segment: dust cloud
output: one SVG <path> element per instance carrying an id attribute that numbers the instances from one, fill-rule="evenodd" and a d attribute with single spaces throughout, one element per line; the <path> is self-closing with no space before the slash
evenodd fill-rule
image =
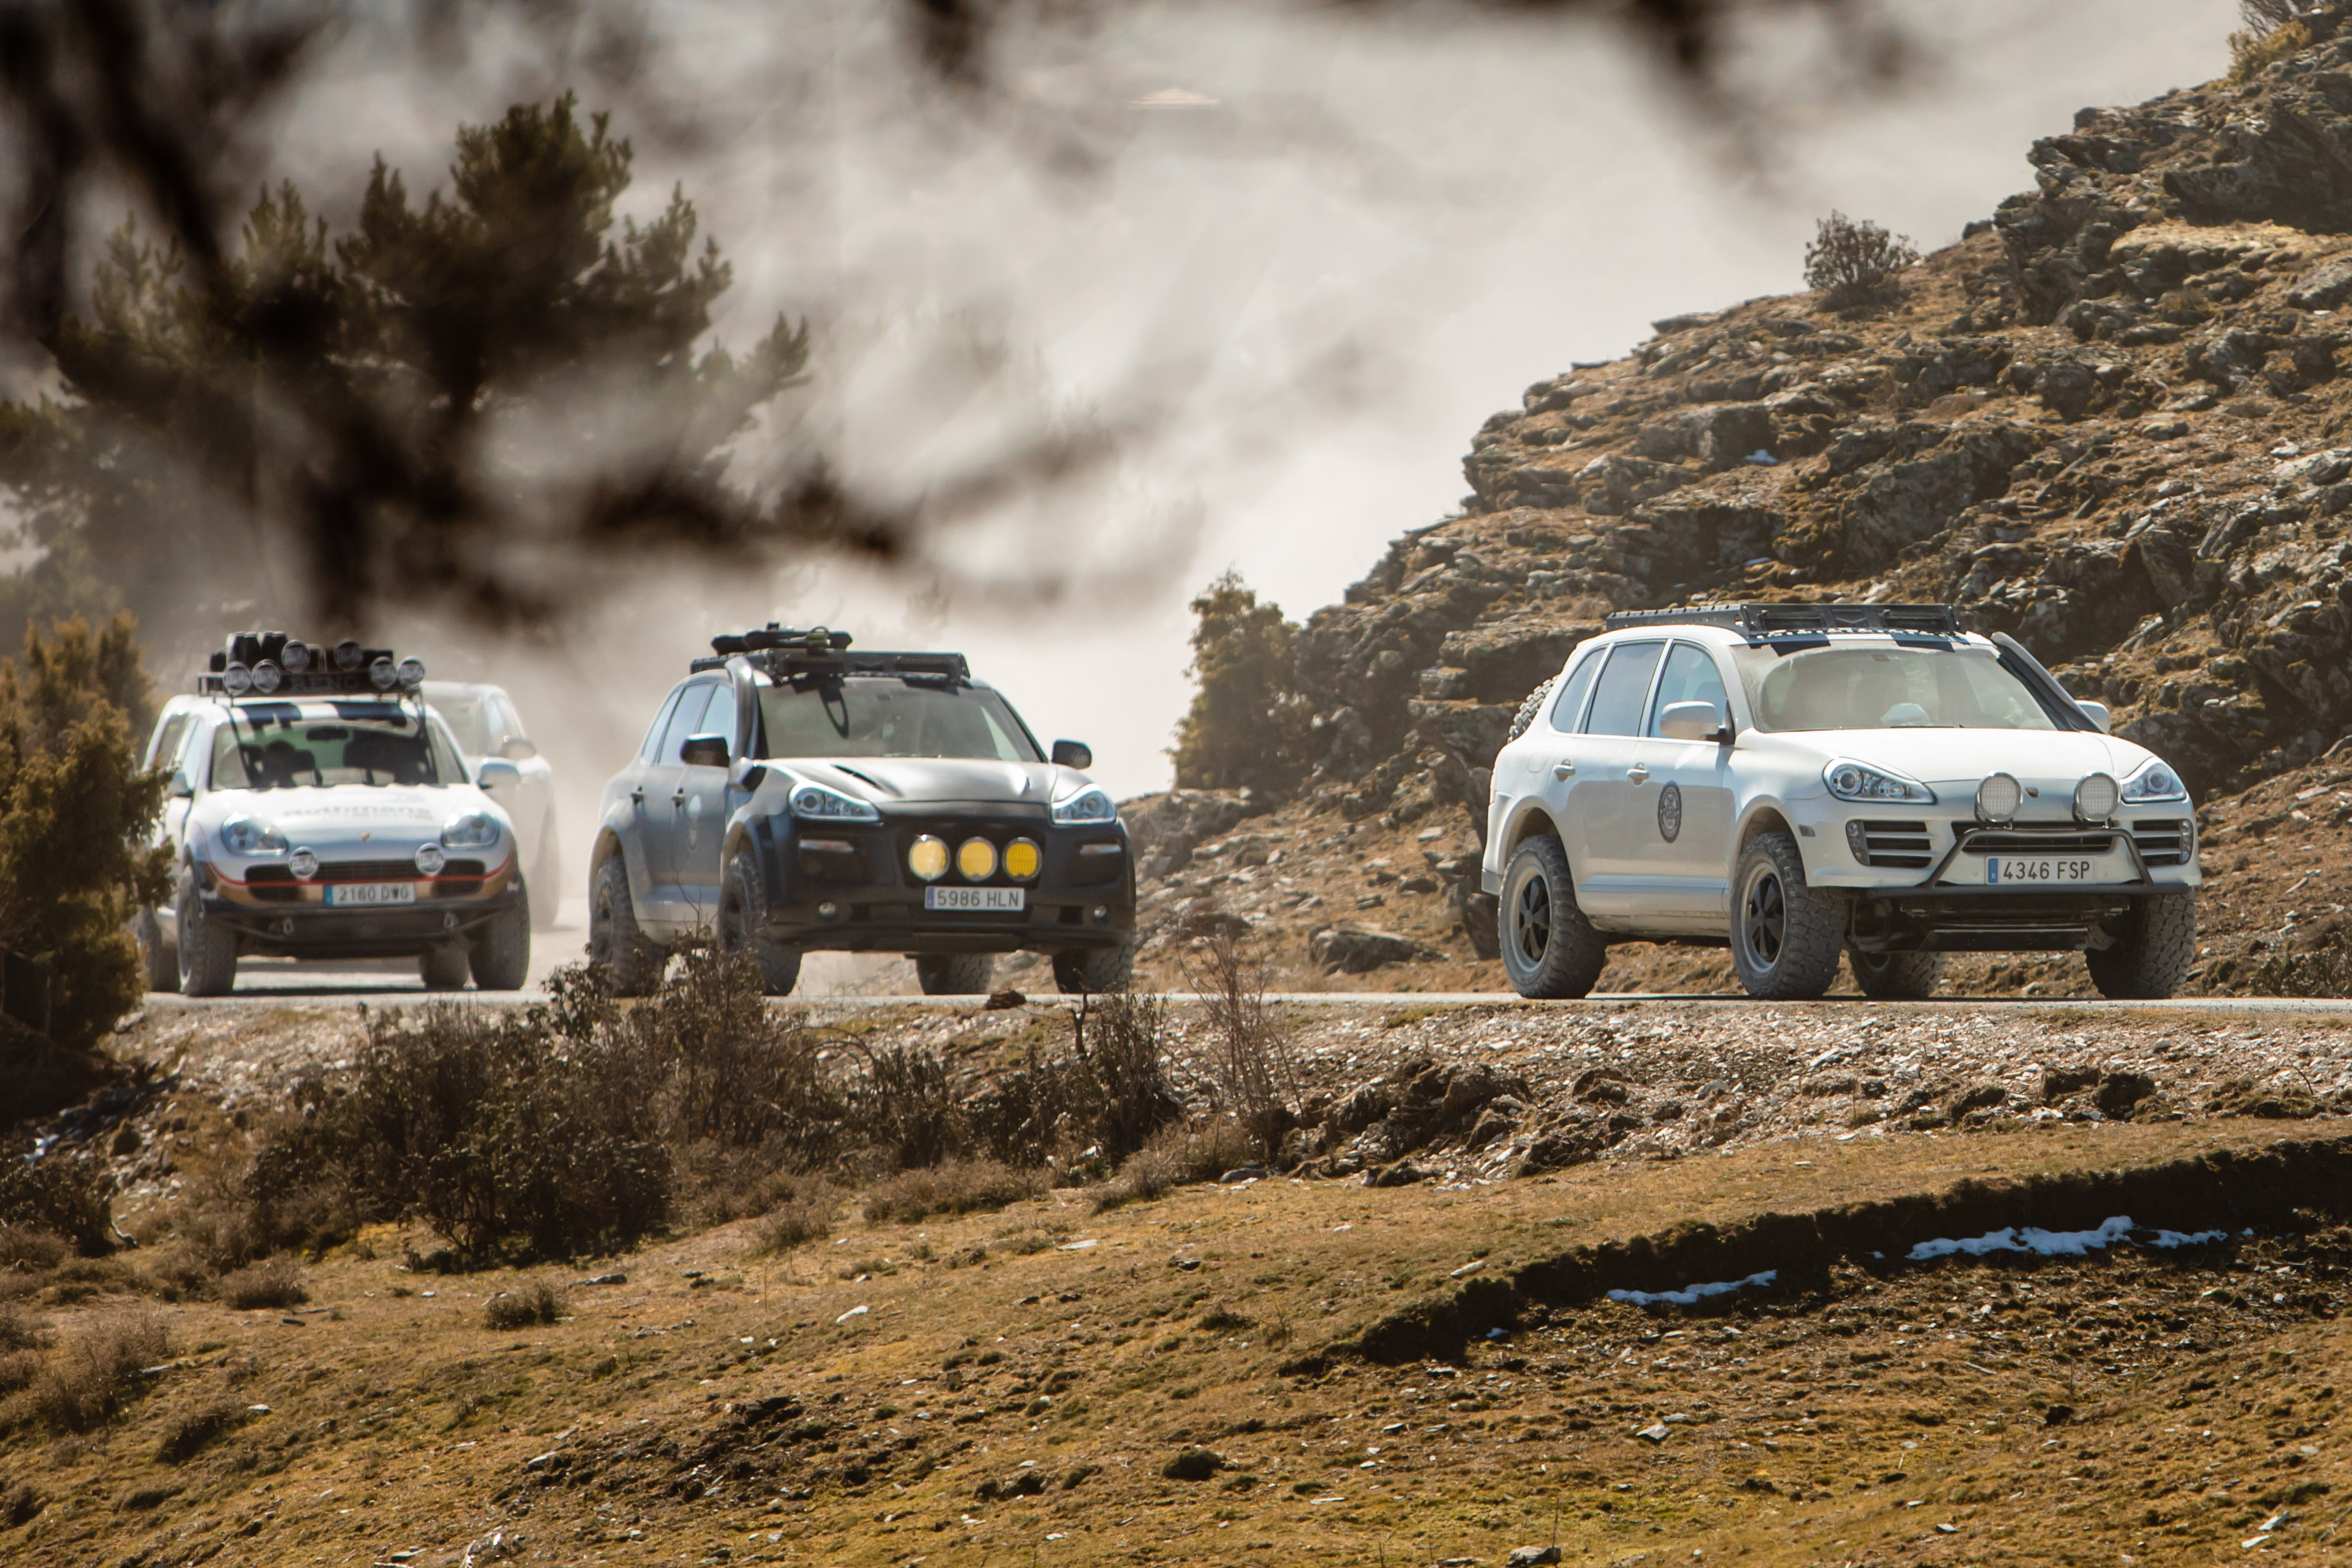
<path id="1" fill-rule="evenodd" d="M 572 88 L 637 145 L 633 214 L 648 216 L 680 181 L 737 269 L 718 333 L 741 347 L 782 310 L 816 322 L 815 375 L 737 444 L 733 475 L 755 482 L 820 449 L 856 490 L 908 506 L 954 492 L 1008 444 L 1096 431 L 1103 460 L 1045 487 L 980 499 L 892 570 L 821 559 L 756 575 L 652 555 L 618 589 L 542 632 L 495 642 L 454 618 L 387 628 L 444 675 L 505 683 L 556 769 L 573 898 L 604 779 L 713 631 L 771 620 L 851 628 L 865 644 L 961 648 L 1045 737 L 1086 739 L 1116 794 L 1165 787 L 1169 733 L 1185 700 L 1186 599 L 1228 564 L 1298 617 L 1336 597 L 1391 538 L 1455 506 L 1468 434 L 1528 382 L 1626 350 L 1658 317 L 1795 287 L 1813 220 L 1834 205 L 1937 246 L 2032 179 L 2023 152 L 2084 104 L 2128 101 L 2221 71 L 2234 0 L 2001 0 L 1882 8 L 1913 48 L 1891 90 L 1853 83 L 1806 21 L 1750 23 L 1728 67 L 1740 118 L 1712 117 L 1603 25 L 1469 9 L 1134 5 L 1081 30 L 1013 29 L 1002 36 L 993 88 L 962 96 L 911 67 L 896 12 L 826 0 L 755 5 L 705 0 L 638 12 L 584 9 L 572 35 L 488 31 L 441 58 L 387 58 L 368 23 L 356 23 L 289 99 L 275 135 L 285 174 L 322 197 L 353 193 L 378 152 L 421 192 L 443 181 L 452 127 Z"/>

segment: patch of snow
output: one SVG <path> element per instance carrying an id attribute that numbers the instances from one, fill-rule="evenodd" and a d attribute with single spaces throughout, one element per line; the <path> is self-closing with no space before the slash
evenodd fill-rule
<path id="1" fill-rule="evenodd" d="M 1746 1287 L 1769 1285 L 1777 1279 L 1777 1270 L 1765 1270 L 1738 1281 L 1706 1283 L 1681 1290 L 1654 1292 L 1613 1289 L 1606 1293 L 1611 1301 L 1643 1306 L 1656 1304 L 1693 1305 L 1703 1299 L 1732 1292 Z"/>
<path id="2" fill-rule="evenodd" d="M 2227 1231 L 2214 1230 L 2188 1234 L 2158 1228 L 2139 1239 L 2132 1236 L 2137 1228 L 2129 1217 L 2117 1216 L 2093 1230 L 2058 1232 L 2032 1227 L 2005 1228 L 1979 1237 L 1957 1239 L 1937 1239 L 1917 1244 L 1906 1254 L 1911 1260 L 1921 1261 L 1963 1253 L 1978 1258 L 1994 1252 L 2031 1253 L 2045 1257 L 2080 1257 L 2126 1239 L 2137 1239 L 2140 1245 L 2165 1249 L 2209 1244 L 2225 1239 Z"/>

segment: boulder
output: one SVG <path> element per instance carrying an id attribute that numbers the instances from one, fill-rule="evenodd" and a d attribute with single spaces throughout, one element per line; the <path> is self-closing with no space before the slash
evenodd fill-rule
<path id="1" fill-rule="evenodd" d="M 1128 830 L 1139 881 L 1164 876 L 1185 866 L 1200 843 L 1228 832 L 1242 821 L 1266 809 L 1265 804 L 1250 797 L 1246 792 L 1178 789 L 1121 802 L 1119 813 Z"/>
<path id="2" fill-rule="evenodd" d="M 1309 953 L 1314 961 L 1327 969 L 1348 974 L 1366 974 L 1392 964 L 1441 956 L 1407 937 L 1374 928 L 1359 926 L 1333 926 L 1318 931 L 1309 938 Z"/>

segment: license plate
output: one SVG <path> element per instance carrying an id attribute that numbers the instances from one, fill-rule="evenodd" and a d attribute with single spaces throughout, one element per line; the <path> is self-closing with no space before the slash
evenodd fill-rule
<path id="1" fill-rule="evenodd" d="M 2063 886 L 2072 883 L 2098 883 L 2116 879 L 2105 856 L 1985 856 L 1982 861 L 1982 882 L 1989 885 Z"/>
<path id="2" fill-rule="evenodd" d="M 973 912 L 1018 912 L 1025 909 L 1025 888 L 929 886 L 925 889 L 925 908 L 929 911 Z"/>
<path id="3" fill-rule="evenodd" d="M 326 902 L 329 905 L 346 907 L 379 907 L 388 905 L 415 904 L 417 896 L 416 886 L 412 883 L 330 884 L 326 889 Z"/>

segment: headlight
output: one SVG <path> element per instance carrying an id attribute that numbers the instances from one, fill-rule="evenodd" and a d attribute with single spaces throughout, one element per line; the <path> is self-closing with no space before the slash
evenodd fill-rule
<path id="1" fill-rule="evenodd" d="M 226 664 L 222 674 L 223 690 L 231 696 L 241 695 L 252 689 L 253 678 L 251 670 L 243 664 L 233 662 Z"/>
<path id="2" fill-rule="evenodd" d="M 925 883 L 934 882 L 945 874 L 950 863 L 949 851 L 944 841 L 936 836 L 926 834 L 917 838 L 909 848 L 908 858 L 908 868 L 913 874 Z"/>
<path id="3" fill-rule="evenodd" d="M 1834 798 L 1852 802 L 1903 802 L 1934 804 L 1937 798 L 1927 787 L 1905 777 L 1851 760 L 1838 759 L 1827 765 L 1823 772 L 1824 782 Z"/>
<path id="4" fill-rule="evenodd" d="M 2074 792 L 2074 810 L 2077 821 L 2088 824 L 2104 823 L 2113 813 L 2118 801 L 2118 786 L 2112 777 L 2104 773 L 2095 773 L 2082 779 Z"/>
<path id="5" fill-rule="evenodd" d="M 1015 881 L 1026 882 L 1037 877 L 1043 862 L 1038 845 L 1027 838 L 1019 838 L 1007 844 L 1003 853 L 1003 865 L 1007 875 Z"/>
<path id="6" fill-rule="evenodd" d="M 284 685 L 284 673 L 278 665 L 271 661 L 265 660 L 253 666 L 251 673 L 252 688 L 262 695 L 274 695 Z"/>
<path id="7" fill-rule="evenodd" d="M 793 792 L 790 804 L 793 815 L 803 820 L 874 822 L 880 821 L 880 812 L 872 805 L 816 784 L 803 784 Z"/>
<path id="8" fill-rule="evenodd" d="M 486 847 L 498 842 L 499 828 L 496 819 L 487 812 L 474 811 L 453 818 L 441 831 L 440 841 L 443 845 L 452 848 L 470 848 Z"/>
<path id="9" fill-rule="evenodd" d="M 425 667 L 421 660 L 412 657 L 402 660 L 396 667 L 395 675 L 402 690 L 412 691 L 419 689 L 425 679 Z"/>
<path id="10" fill-rule="evenodd" d="M 371 683 L 378 692 L 390 692 L 399 680 L 397 667 L 388 656 L 379 656 L 369 664 L 368 672 Z"/>
<path id="11" fill-rule="evenodd" d="M 314 851 L 305 847 L 296 849 L 289 858 L 289 868 L 297 878 L 307 881 L 315 876 L 320 869 L 320 862 Z"/>
<path id="12" fill-rule="evenodd" d="M 2122 786 L 2121 800 L 2126 804 L 2143 804 L 2187 800 L 2188 793 L 2185 785 L 2165 761 L 2152 758 L 2131 776 Z"/>
<path id="13" fill-rule="evenodd" d="M 289 639 L 281 649 L 280 661 L 285 671 L 291 674 L 301 674 L 310 669 L 312 660 L 312 652 L 308 645 L 298 640 Z"/>
<path id="14" fill-rule="evenodd" d="M 1051 815 L 1054 823 L 1066 825 L 1109 822 L 1116 820 L 1116 810 L 1107 793 L 1098 788 L 1089 788 L 1074 797 L 1053 806 Z"/>
<path id="15" fill-rule="evenodd" d="M 248 817 L 239 816 L 225 821 L 219 831 L 220 841 L 226 850 L 241 856 L 259 856 L 284 853 L 288 848 L 288 841 L 273 826 Z"/>
<path id="16" fill-rule="evenodd" d="M 2000 771 L 1987 777 L 1980 784 L 1975 795 L 1975 812 L 1979 821 L 1990 825 L 2003 825 L 2013 820 L 2022 801 L 2023 792 L 2021 783 L 2012 776 Z"/>

